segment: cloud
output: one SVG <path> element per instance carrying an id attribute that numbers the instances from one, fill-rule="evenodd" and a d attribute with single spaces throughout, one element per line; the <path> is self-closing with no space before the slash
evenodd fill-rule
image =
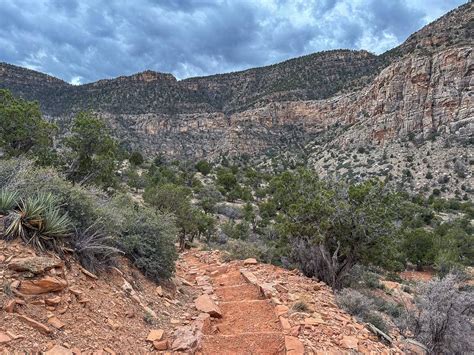
<path id="1" fill-rule="evenodd" d="M 3 0 L 0 9 L 0 60 L 45 72 L 76 84 L 130 74 L 148 69 L 172 73 L 178 78 L 232 71 L 269 64 L 317 51 L 340 48 L 363 49 L 380 53 L 402 42 L 414 31 L 453 8 L 464 2 L 460 0 L 394 0 L 389 1 L 369 0 L 195 0 L 109 0 L 68 0 Z"/>

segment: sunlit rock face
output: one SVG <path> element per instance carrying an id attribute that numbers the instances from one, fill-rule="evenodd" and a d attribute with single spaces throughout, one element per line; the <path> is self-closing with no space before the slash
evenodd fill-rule
<path id="1" fill-rule="evenodd" d="M 347 126 L 333 140 L 343 149 L 352 145 L 366 143 L 378 146 L 409 135 L 425 138 L 432 134 L 446 134 L 469 139 L 473 132 L 473 28 L 469 25 L 473 19 L 473 3 L 468 3 L 449 13 L 409 37 L 405 43 L 379 56 L 363 51 L 340 50 L 317 53 L 270 66 L 233 73 L 188 79 L 179 81 L 171 75 L 150 71 L 84 85 L 74 86 L 47 75 L 6 64 L 0 64 L 0 88 L 7 88 L 28 99 L 38 100 L 45 115 L 59 124 L 66 133 L 74 113 L 83 110 L 92 110 L 107 121 L 114 135 L 131 148 L 138 148 L 150 155 L 162 154 L 178 158 L 215 157 L 222 155 L 257 154 L 272 150 L 282 151 L 303 145 L 318 133 L 336 125 Z"/>

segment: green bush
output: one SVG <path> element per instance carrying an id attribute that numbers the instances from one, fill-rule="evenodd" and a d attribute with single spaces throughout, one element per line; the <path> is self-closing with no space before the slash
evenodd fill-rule
<path id="1" fill-rule="evenodd" d="M 63 178 L 58 172 L 50 168 L 38 168 L 34 166 L 33 162 L 25 160 L 7 161 L 0 161 L 0 187 L 12 191 L 17 191 L 19 197 L 26 199 L 30 196 L 34 196 L 38 192 L 54 196 L 60 211 L 68 214 L 74 232 L 68 240 L 69 245 L 82 265 L 91 271 L 101 270 L 104 266 L 111 265 L 120 248 L 124 251 L 127 257 L 148 276 L 153 279 L 170 276 L 174 269 L 174 262 L 176 255 L 174 243 L 177 234 L 174 217 L 164 213 L 160 213 L 149 207 L 137 204 L 125 195 L 117 195 L 110 197 L 102 191 L 91 187 L 74 186 Z M 49 215 L 50 220 L 62 214 L 57 215 Z"/>
<path id="2" fill-rule="evenodd" d="M 8 225 L 5 231 L 5 236 L 10 239 L 21 238 L 26 244 L 30 244 L 34 247 L 41 250 L 54 250 L 61 253 L 64 242 L 63 238 L 70 237 L 72 226 L 68 215 L 60 212 L 57 199 L 52 194 L 40 193 L 20 201 L 17 208 L 8 215 L 7 224 Z"/>
<path id="3" fill-rule="evenodd" d="M 212 169 L 210 164 L 206 161 L 204 160 L 200 160 L 202 161 L 198 161 L 195 166 L 196 170 L 203 174 L 205 176 L 209 174 L 210 173 Z"/>
<path id="4" fill-rule="evenodd" d="M 174 243 L 178 232 L 172 215 L 158 212 L 146 207 L 141 206 L 137 209 L 131 208 L 127 208 L 122 216 L 124 219 L 118 239 L 118 243 L 119 247 L 132 262 L 137 267 L 148 277 L 153 280 L 159 280 L 162 278 L 170 278 L 174 272 L 177 255 Z"/>

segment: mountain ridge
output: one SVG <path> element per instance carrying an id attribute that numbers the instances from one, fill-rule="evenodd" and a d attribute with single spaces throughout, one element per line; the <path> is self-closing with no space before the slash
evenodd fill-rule
<path id="1" fill-rule="evenodd" d="M 40 75 L 39 79 L 32 77 L 35 72 L 11 66 L 0 65 L 0 88 L 6 88 L 25 98 L 38 100 L 45 115 L 66 130 L 74 114 L 82 110 L 91 110 L 104 118 L 116 135 L 128 149 L 139 149 L 150 155 L 164 154 L 171 157 L 204 158 L 213 159 L 221 155 L 258 154 L 271 150 L 284 151 L 296 146 L 303 146 L 321 132 L 336 124 L 351 125 L 357 122 L 360 130 L 352 129 L 350 138 L 340 136 L 335 139 L 343 149 L 357 136 L 355 144 L 382 145 L 409 134 L 427 136 L 433 132 L 452 133 L 447 127 L 455 122 L 468 119 L 472 113 L 471 92 L 473 29 L 473 3 L 469 2 L 452 11 L 413 34 L 401 45 L 378 56 L 365 51 L 337 50 L 316 53 L 292 59 L 273 65 L 236 72 L 178 80 L 170 74 L 148 71 L 76 86 Z M 463 126 L 471 127 L 468 120 Z"/>

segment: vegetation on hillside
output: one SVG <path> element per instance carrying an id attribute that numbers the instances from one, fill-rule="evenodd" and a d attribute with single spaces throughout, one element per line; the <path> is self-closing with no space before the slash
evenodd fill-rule
<path id="1" fill-rule="evenodd" d="M 53 250 L 63 257 L 72 254 L 87 269 L 96 272 L 107 269 L 121 253 L 152 280 L 172 278 L 178 251 L 198 242 L 208 247 L 224 249 L 228 259 L 252 257 L 288 268 L 298 268 L 306 275 L 325 282 L 335 290 L 339 304 L 349 312 L 385 332 L 395 325 L 401 330 L 406 329 L 433 352 L 457 351 L 457 337 L 442 324 L 448 324 L 460 334 L 466 334 L 466 323 L 472 314 L 472 290 L 463 289 L 463 277 L 468 267 L 474 266 L 474 204 L 459 197 L 447 200 L 433 193 L 429 197 L 411 194 L 381 178 L 359 180 L 322 178 L 313 171 L 288 161 L 276 162 L 274 170 L 254 164 L 247 158 L 208 162 L 168 161 L 163 157 L 148 158 L 137 150 L 126 152 L 107 131 L 105 124 L 91 113 L 81 113 L 76 116 L 70 134 L 62 140 L 54 136 L 54 126 L 42 119 L 37 104 L 15 98 L 7 92 L 2 92 L 0 104 L 0 121 L 9 123 L 0 129 L 0 147 L 4 155 L 0 158 L 0 223 L 4 224 L 4 239 L 19 239 L 41 250 Z M 402 282 L 397 273 L 406 269 L 433 270 L 441 278 L 422 289 L 405 282 L 404 291 L 415 293 L 414 303 L 418 313 L 405 309 L 402 304 L 386 300 L 377 293 L 389 293 L 382 282 L 390 279 Z M 442 296 L 446 289 L 452 290 L 449 302 Z M 27 144 L 24 138 L 29 131 L 34 139 Z"/>

